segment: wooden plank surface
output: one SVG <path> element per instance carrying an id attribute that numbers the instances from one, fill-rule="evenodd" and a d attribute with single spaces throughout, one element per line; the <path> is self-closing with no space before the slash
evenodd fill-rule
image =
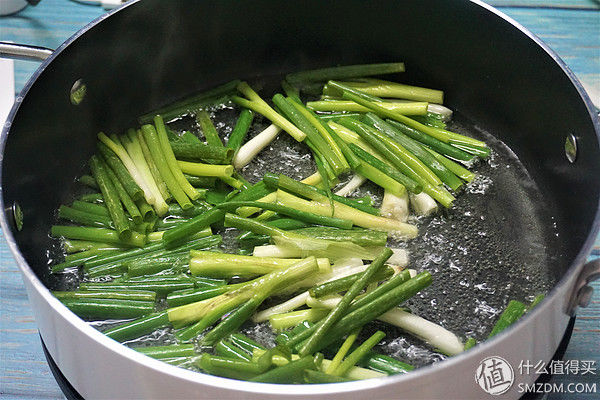
<path id="1" fill-rule="evenodd" d="M 34 318 L 28 303 L 21 277 L 4 241 L 0 245 L 0 399 L 61 399 L 62 395 L 47 366 L 40 345 Z M 500 7 L 502 11 L 530 29 L 558 52 L 596 98 L 600 90 L 600 17 L 598 2 L 593 0 L 489 0 L 490 4 Z M 79 28 L 103 13 L 100 7 L 79 4 L 64 0 L 44 0 L 36 7 L 30 7 L 20 14 L 0 19 L 0 40 L 10 40 L 55 48 Z M 596 291 L 591 306 L 581 310 L 565 358 L 579 360 L 595 360 L 600 367 L 600 281 L 593 284 Z M 37 65 L 33 63 L 15 62 L 16 87 L 20 90 Z M 590 399 L 599 397 L 576 395 L 550 395 L 550 399 Z M 598 382 L 598 375 L 577 377 L 577 382 Z M 591 256 L 600 257 L 600 239 Z M 566 377 L 555 377 L 555 382 L 574 382 Z"/>
<path id="2" fill-rule="evenodd" d="M 600 9 L 600 4 L 595 0 L 488 0 L 485 2 L 498 8 L 504 8 L 508 7 L 519 8 L 538 8 L 561 9 L 569 10 L 576 9 L 595 10 Z"/>

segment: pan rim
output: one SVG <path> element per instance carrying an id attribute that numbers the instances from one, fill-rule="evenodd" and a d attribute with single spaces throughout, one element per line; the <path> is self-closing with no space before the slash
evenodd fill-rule
<path id="1" fill-rule="evenodd" d="M 346 382 L 333 385 L 281 385 L 236 381 L 234 389 L 227 385 L 231 379 L 181 369 L 150 358 L 111 339 L 92 327 L 73 313 L 51 294 L 22 256 L 8 222 L 1 185 L 0 186 L 0 207 L 3 211 L 0 215 L 0 225 L 4 233 L 5 239 L 25 279 L 29 280 L 46 302 L 59 313 L 75 328 L 102 346 L 123 356 L 130 360 L 172 377 L 200 384 L 248 393 L 288 394 L 293 386 L 295 395 L 328 394 L 361 391 L 422 378 L 442 368 L 450 368 L 489 350 L 505 339 L 516 329 L 535 319 L 550 302 L 555 301 L 561 291 L 565 290 L 571 279 L 585 263 L 600 229 L 600 199 L 599 199 L 592 225 L 587 237 L 577 255 L 561 278 L 538 307 L 505 331 L 477 346 L 477 351 L 467 351 L 444 361 L 441 367 L 436 364 L 426 366 L 407 374 L 371 379 L 367 381 Z M 598 143 L 600 143 L 600 122 L 594 106 L 579 80 L 559 56 L 545 43 L 526 28 L 505 14 L 480 0 L 468 0 L 473 4 L 482 8 L 513 26 L 544 50 L 549 57 L 560 67 L 576 89 L 588 112 L 594 127 Z M 56 49 L 53 54 L 42 63 L 27 82 L 15 101 L 0 135 L 0 154 L 3 154 L 12 122 L 29 90 L 52 61 L 67 47 L 85 33 L 110 16 L 125 9 L 136 5 L 141 0 L 134 0 L 99 17 L 79 30 Z M 0 163 L 0 183 L 2 179 L 2 166 Z"/>

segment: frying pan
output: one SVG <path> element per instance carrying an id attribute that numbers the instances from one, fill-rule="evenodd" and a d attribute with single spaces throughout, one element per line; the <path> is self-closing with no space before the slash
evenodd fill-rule
<path id="1" fill-rule="evenodd" d="M 478 364 L 488 356 L 501 356 L 516 369 L 520 360 L 550 360 L 576 307 L 589 301 L 591 290 L 586 284 L 600 274 L 600 262 L 584 264 L 599 229 L 600 168 L 599 123 L 591 104 L 573 75 L 555 54 L 518 24 L 480 2 L 416 1 L 279 2 L 263 0 L 251 1 L 134 1 L 87 26 L 62 45 L 40 66 L 17 100 L 2 133 L 2 228 L 21 270 L 43 341 L 64 375 L 85 398 L 317 398 L 481 398 L 484 394 L 473 378 Z M 235 78 L 250 79 L 317 67 L 402 60 L 410 67 L 402 81 L 445 90 L 449 105 L 470 129 L 489 133 L 506 144 L 521 162 L 539 194 L 538 205 L 549 217 L 528 218 L 528 211 L 519 211 L 510 200 L 522 184 L 507 186 L 498 203 L 506 225 L 515 233 L 534 231 L 538 225 L 559 239 L 542 244 L 554 253 L 540 261 L 557 282 L 542 303 L 511 328 L 470 351 L 435 365 L 426 366 L 406 375 L 331 385 L 288 386 L 240 382 L 183 370 L 152 360 L 109 339 L 76 317 L 50 294 L 46 251 L 51 243 L 47 233 L 54 220 L 54 209 L 69 199 L 77 176 L 94 149 L 96 131 L 117 132 L 135 124 L 137 116 L 194 91 L 208 88 Z M 86 84 L 87 95 L 77 106 L 69 98 L 75 82 Z M 17 203 L 25 218 L 20 231 L 13 221 Z M 503 397 L 516 399 L 519 395 L 515 384 Z M 518 382 L 532 383 L 534 375 L 518 376 Z M 494 259 L 484 247 L 477 257 Z M 565 154 L 565 140 L 577 147 L 569 146 L 571 162 Z M 527 244 L 519 243 L 516 235 L 514 248 L 527 248 Z"/>

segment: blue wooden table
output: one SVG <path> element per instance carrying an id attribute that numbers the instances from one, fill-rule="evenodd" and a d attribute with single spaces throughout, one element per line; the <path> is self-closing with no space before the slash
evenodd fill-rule
<path id="1" fill-rule="evenodd" d="M 6 244 L 2 241 L 0 245 L 0 399 L 63 399 L 62 394 L 50 372 L 43 355 L 35 323 L 19 273 Z M 535 33 L 560 55 L 583 83 L 597 105 L 600 105 L 600 5 L 596 0 L 491 0 L 487 3 L 491 3 Z M 29 7 L 18 15 L 0 18 L 0 40 L 9 40 L 55 48 L 78 29 L 103 13 L 100 7 L 75 3 L 67 0 L 44 0 L 36 7 Z M 600 282 L 596 282 L 594 298 L 589 308 L 581 309 L 564 359 L 583 360 L 594 360 L 600 368 Z M 33 63 L 17 61 L 15 65 L 16 90 L 20 90 L 38 65 Z M 599 375 L 587 375 L 578 377 L 554 376 L 554 382 L 599 382 Z M 598 393 L 594 395 L 550 395 L 551 399 L 600 399 L 600 384 L 598 384 Z M 600 257 L 600 239 L 596 245 L 591 257 Z"/>

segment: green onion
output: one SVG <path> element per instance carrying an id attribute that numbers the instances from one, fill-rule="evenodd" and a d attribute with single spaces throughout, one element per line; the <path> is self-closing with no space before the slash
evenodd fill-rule
<path id="1" fill-rule="evenodd" d="M 189 252 L 183 252 L 181 253 L 176 253 L 165 256 L 155 256 L 139 258 L 124 263 L 128 271 L 128 275 L 132 277 L 151 275 L 167 270 L 184 266 L 189 263 Z"/>
<path id="2" fill-rule="evenodd" d="M 358 330 L 348 335 L 348 336 L 338 350 L 331 362 L 327 367 L 325 371 L 327 374 L 342 375 L 344 374 L 335 374 L 335 372 L 338 368 L 342 362 L 342 361 L 356 340 L 358 335 L 360 332 L 360 327 Z"/>
<path id="3" fill-rule="evenodd" d="M 313 384 L 336 383 L 351 381 L 352 379 L 345 378 L 332 375 L 323 372 L 310 370 L 305 370 L 305 379 L 304 383 Z"/>
<path id="4" fill-rule="evenodd" d="M 133 129 L 129 129 L 127 135 L 121 138 L 128 153 L 138 169 L 154 199 L 154 204 L 159 213 L 164 213 L 167 206 L 164 198 L 169 198 L 169 194 L 166 190 L 166 185 L 164 195 L 159 186 L 164 184 L 156 167 L 150 157 L 150 165 L 147 160 L 143 150 L 137 132 Z M 135 207 L 135 204 L 120 194 L 126 208 L 128 209 Z"/>
<path id="5" fill-rule="evenodd" d="M 334 370 L 333 374 L 340 376 L 343 376 L 375 346 L 378 343 L 385 337 L 385 333 L 381 331 L 377 331 L 370 337 L 366 340 L 351 353 L 347 356 L 345 360 Z"/>
<path id="6" fill-rule="evenodd" d="M 194 288 L 196 284 L 194 280 L 185 276 L 171 275 L 157 275 L 155 276 L 143 277 L 139 280 L 124 280 L 122 281 L 118 279 L 106 282 L 82 282 L 79 289 L 90 291 L 115 290 L 139 290 L 152 291 L 160 295 L 166 295 L 171 292 L 176 291 Z"/>
<path id="7" fill-rule="evenodd" d="M 353 302 L 348 311 L 351 313 L 372 302 L 395 290 L 410 279 L 410 273 L 405 270 L 394 276 L 389 280 L 375 289 L 367 293 Z M 316 330 L 317 326 L 313 326 L 308 329 L 304 330 L 288 340 L 287 343 L 290 346 L 295 346 L 299 343 L 307 338 Z"/>
<path id="8" fill-rule="evenodd" d="M 533 300 L 529 306 L 528 305 L 527 312 L 528 312 L 534 308 L 545 298 L 545 294 L 538 294 Z"/>
<path id="9" fill-rule="evenodd" d="M 191 185 L 197 188 L 214 188 L 216 183 L 216 179 L 215 178 L 207 177 L 200 177 L 194 176 L 187 174 L 184 173 L 185 178 L 189 181 Z"/>
<path id="10" fill-rule="evenodd" d="M 240 114 L 236 123 L 229 137 L 226 147 L 234 150 L 234 153 L 238 151 L 242 144 L 246 136 L 254 118 L 254 114 L 251 110 L 247 109 L 243 109 Z"/>
<path id="11" fill-rule="evenodd" d="M 319 114 L 318 117 L 325 122 L 334 121 L 340 118 L 347 117 L 351 117 L 358 118 L 362 116 L 362 113 L 329 113 L 327 114 Z"/>
<path id="12" fill-rule="evenodd" d="M 294 101 L 285 98 L 280 94 L 276 94 L 273 98 L 273 102 L 287 118 L 306 134 L 306 138 L 307 144 L 314 147 L 314 150 L 319 154 L 324 157 L 328 165 L 330 165 L 336 175 L 344 171 L 342 161 L 338 158 L 333 150 L 324 139 L 314 125 L 309 122 L 296 106 Z"/>
<path id="13" fill-rule="evenodd" d="M 140 224 L 143 222 L 143 218 L 138 208 L 135 203 L 131 198 L 122 185 L 115 174 L 110 168 L 106 167 L 106 171 L 110 180 L 115 188 L 119 198 L 121 202 L 129 214 L 135 224 Z M 108 207 L 108 201 L 106 201 L 107 205 Z"/>
<path id="14" fill-rule="evenodd" d="M 100 277 L 107 278 L 115 278 L 123 276 L 126 272 L 126 268 L 118 263 L 110 263 L 108 264 L 103 264 L 93 267 L 84 269 L 88 278 L 96 278 Z M 98 260 L 100 258 L 95 258 L 84 261 L 89 262 Z"/>
<path id="15" fill-rule="evenodd" d="M 293 85 L 298 83 L 311 82 L 318 82 L 327 81 L 333 79 L 345 79 L 362 77 L 376 75 L 382 75 L 403 72 L 405 71 L 404 63 L 382 63 L 378 64 L 369 64 L 342 66 L 325 68 L 299 72 L 286 75 L 286 80 Z"/>
<path id="16" fill-rule="evenodd" d="M 473 159 L 473 156 L 451 145 L 437 139 L 415 128 L 401 122 L 388 119 L 386 121 L 398 130 L 411 138 L 424 144 L 430 147 L 434 150 L 442 154 L 461 161 L 469 161 Z"/>
<path id="17" fill-rule="evenodd" d="M 112 244 L 95 242 L 96 241 L 92 241 L 74 240 L 66 239 L 62 241 L 63 250 L 68 253 L 74 253 L 92 249 L 124 249 L 118 246 Z"/>
<path id="18" fill-rule="evenodd" d="M 307 201 L 282 191 L 277 193 L 278 202 L 284 205 L 301 210 L 307 210 L 316 214 L 325 215 L 332 215 L 337 218 L 348 219 L 352 221 L 355 225 L 360 227 L 393 233 L 397 235 L 409 238 L 413 238 L 417 236 L 418 230 L 415 226 L 390 219 L 365 213 L 335 201 L 333 210 L 330 205 L 321 202 L 313 201 Z"/>
<path id="19" fill-rule="evenodd" d="M 246 380 L 263 372 L 265 369 L 256 363 L 233 359 L 219 356 L 211 355 L 207 353 L 203 353 L 200 358 L 196 363 L 199 368 L 211 374 L 221 376 L 237 379 L 242 379 Z"/>
<path id="20" fill-rule="evenodd" d="M 171 248 L 176 246 L 184 240 L 210 226 L 210 225 L 223 219 L 224 213 L 220 210 L 213 208 L 208 211 L 189 220 L 189 221 L 165 232 L 162 239 L 166 246 Z"/>
<path id="21" fill-rule="evenodd" d="M 424 148 L 433 155 L 432 156 L 442 164 L 449 170 L 455 174 L 460 178 L 465 181 L 470 182 L 474 179 L 476 175 L 462 166 L 458 163 L 442 155 L 427 147 Z"/>
<path id="22" fill-rule="evenodd" d="M 233 166 L 229 165 L 216 165 L 199 163 L 195 163 L 184 161 L 178 161 L 178 165 L 184 173 L 194 176 L 211 177 L 217 177 L 221 178 L 226 177 L 231 177 L 234 171 Z"/>
<path id="23" fill-rule="evenodd" d="M 397 306 L 423 289 L 431 284 L 431 275 L 426 271 L 383 294 L 382 296 L 347 314 L 331 327 L 329 333 L 319 345 L 317 349 L 325 347 L 338 340 L 342 337 L 376 318 L 387 311 Z"/>
<path id="24" fill-rule="evenodd" d="M 175 307 L 215 297 L 224 293 L 230 289 L 225 286 L 220 286 L 216 287 L 205 287 L 181 290 L 170 292 L 167 296 L 166 300 L 169 307 Z"/>
<path id="25" fill-rule="evenodd" d="M 393 167 L 380 160 L 374 156 L 368 153 L 358 146 L 357 146 L 350 142 L 349 146 L 356 155 L 367 164 L 400 183 L 408 190 L 413 193 L 420 193 L 423 189 L 423 185 L 420 183 L 402 173 Z"/>
<path id="26" fill-rule="evenodd" d="M 427 167 L 452 189 L 457 190 L 462 184 L 461 180 L 449 170 L 441 163 L 436 158 L 417 142 L 398 131 L 391 125 L 387 123 L 372 113 L 367 113 L 364 118 L 366 123 L 382 132 L 401 146 L 413 154 Z"/>
<path id="27" fill-rule="evenodd" d="M 380 97 L 384 97 L 404 99 L 410 100 L 443 104 L 444 91 L 408 85 L 377 79 L 362 79 L 361 81 L 355 82 L 343 82 L 344 85 L 357 89 L 369 95 Z M 326 86 L 322 92 L 325 94 L 339 95 L 339 90 Z"/>
<path id="28" fill-rule="evenodd" d="M 365 366 L 373 370 L 378 371 L 384 373 L 388 375 L 403 374 L 412 371 L 415 367 L 409 364 L 400 361 L 386 355 L 370 352 L 360 361 L 360 365 Z"/>
<path id="29" fill-rule="evenodd" d="M 304 371 L 308 369 L 314 370 L 318 369 L 315 363 L 315 357 L 311 356 L 307 356 L 291 362 L 287 364 L 276 368 L 250 379 L 250 381 L 257 382 L 280 383 L 301 383 L 304 375 Z"/>
<path id="30" fill-rule="evenodd" d="M 298 182 L 282 174 L 278 175 L 268 173 L 263 176 L 263 182 L 267 187 L 275 189 L 280 188 L 285 190 L 313 200 L 324 201 L 328 201 L 327 193 L 324 191 L 314 186 L 304 182 Z M 351 199 L 340 196 L 334 194 L 332 197 L 334 201 L 341 203 L 361 211 L 374 215 L 379 215 L 379 210 L 367 204 L 360 203 L 355 199 Z"/>
<path id="31" fill-rule="evenodd" d="M 212 236 L 196 238 L 186 243 L 180 247 L 170 250 L 166 250 L 165 242 L 161 241 L 149 244 L 141 248 L 129 250 L 113 255 L 86 262 L 84 268 L 87 269 L 105 264 L 109 264 L 117 262 L 121 263 L 126 262 L 141 256 L 151 256 L 156 257 L 175 253 L 179 253 L 193 249 L 204 249 L 219 245 L 222 241 L 222 237 L 219 235 L 212 235 Z M 200 235 L 204 236 L 205 232 Z"/>
<path id="32" fill-rule="evenodd" d="M 489 150 L 484 142 L 449 131 L 424 125 L 410 118 L 398 113 L 392 112 L 376 104 L 370 96 L 365 93 L 333 81 L 329 81 L 329 85 L 343 91 L 343 97 L 356 102 L 366 107 L 379 114 L 397 121 L 416 129 L 446 143 L 451 143 L 458 147 L 463 146 L 470 151 L 477 151 L 479 156 L 489 154 Z"/>
<path id="33" fill-rule="evenodd" d="M 178 159 L 193 161 L 210 160 L 220 164 L 229 162 L 233 156 L 233 150 L 227 148 L 201 143 L 194 143 L 179 141 L 171 141 L 170 145 L 175 156 Z"/>
<path id="34" fill-rule="evenodd" d="M 328 314 L 328 310 L 312 308 L 306 310 L 294 311 L 286 313 L 272 315 L 269 319 L 270 324 L 273 329 L 278 330 L 286 329 L 298 325 L 301 321 L 317 322 Z"/>
<path id="35" fill-rule="evenodd" d="M 238 151 L 235 156 L 232 163 L 237 170 L 240 170 L 252 161 L 258 153 L 271 143 L 278 135 L 281 131 L 280 127 L 274 124 L 271 124 L 266 128 L 244 144 Z M 278 114 L 281 119 L 289 123 L 287 120 Z M 294 124 L 289 124 L 293 127 L 296 128 Z"/>
<path id="36" fill-rule="evenodd" d="M 103 201 L 103 197 L 101 193 L 92 193 L 88 194 L 84 194 L 79 197 L 80 202 L 86 202 L 94 204 L 95 203 L 102 203 Z"/>
<path id="37" fill-rule="evenodd" d="M 266 350 L 264 347 L 253 340 L 242 334 L 238 333 L 234 333 L 229 336 L 229 340 L 235 345 L 242 349 L 246 352 L 251 355 L 253 354 L 254 350 Z"/>
<path id="38" fill-rule="evenodd" d="M 191 357 L 197 355 L 194 348 L 194 344 L 179 344 L 175 345 L 153 346 L 142 347 L 138 347 L 132 348 L 135 350 L 150 357 L 158 359 L 168 358 L 175 357 Z"/>
<path id="39" fill-rule="evenodd" d="M 318 132 L 330 147 L 335 155 L 342 165 L 344 171 L 350 168 L 349 162 L 345 159 L 345 155 L 340 147 L 340 141 L 335 140 L 335 134 L 326 123 L 322 122 L 314 112 L 308 109 L 300 102 L 291 101 L 291 103 L 310 124 L 315 127 Z"/>
<path id="40" fill-rule="evenodd" d="M 142 217 L 145 222 L 152 222 L 156 219 L 156 214 L 154 210 L 144 199 L 139 199 L 141 200 L 136 201 L 136 205 L 138 208 Z M 158 209 L 161 211 L 163 210 Z"/>
<path id="41" fill-rule="evenodd" d="M 323 348 L 322 342 L 330 329 L 346 312 L 351 303 L 361 290 L 362 291 L 375 274 L 381 269 L 386 261 L 390 258 L 393 253 L 390 249 L 385 248 L 380 254 L 365 271 L 360 278 L 355 281 L 338 304 L 318 325 L 314 332 L 303 345 L 299 352 L 300 356 L 310 354 Z"/>
<path id="42" fill-rule="evenodd" d="M 52 291 L 53 295 L 62 301 L 64 299 L 86 299 L 91 298 L 110 299 L 129 300 L 148 301 L 153 302 L 156 298 L 156 293 L 151 291 L 139 290 L 109 290 L 101 292 L 79 290 L 77 291 Z"/>
<path id="43" fill-rule="evenodd" d="M 464 351 L 466 351 L 473 347 L 477 345 L 477 342 L 475 338 L 469 337 L 465 342 L 464 347 Z"/>
<path id="44" fill-rule="evenodd" d="M 63 304 L 80 317 L 88 319 L 115 319 L 136 318 L 151 313 L 154 308 L 154 301 L 123 300 L 119 299 L 95 298 L 85 298 L 69 299 L 65 298 L 61 300 Z"/>
<path id="45" fill-rule="evenodd" d="M 367 112 L 371 110 L 352 101 L 332 100 L 323 100 L 319 101 L 306 102 L 307 107 L 315 111 L 324 112 Z M 419 116 L 428 114 L 427 113 L 428 102 L 381 102 L 377 104 L 393 112 L 397 112 L 404 115 Z"/>
<path id="46" fill-rule="evenodd" d="M 101 132 L 97 136 L 101 143 L 97 144 L 104 157 L 106 158 L 107 152 L 102 152 L 103 146 L 104 145 L 112 151 L 118 158 L 126 169 L 130 177 L 139 187 L 143 191 L 143 195 L 149 203 L 154 203 L 154 198 L 142 175 L 141 175 L 133 161 L 128 154 L 117 136 L 112 134 L 110 138 Z M 127 177 L 125 173 L 119 175 L 118 170 L 114 169 L 112 164 L 108 164 L 112 167 L 120 180 Z M 140 199 L 134 195 L 130 193 L 131 198 L 135 200 Z M 127 181 L 122 181 L 123 185 L 127 190 Z M 106 159 L 107 163 L 111 163 L 109 159 Z M 120 164 L 114 163 L 115 167 Z"/>
<path id="47" fill-rule="evenodd" d="M 114 228 L 114 224 L 110 217 L 103 216 L 78 210 L 62 205 L 61 205 L 59 209 L 58 214 L 59 218 L 63 218 L 72 222 L 94 227 L 103 227 L 112 229 Z"/>
<path id="48" fill-rule="evenodd" d="M 505 309 L 500 316 L 489 335 L 489 339 L 507 328 L 514 323 L 526 312 L 527 308 L 523 303 L 515 300 L 511 300 Z"/>
<path id="49" fill-rule="evenodd" d="M 356 120 L 349 118 L 345 118 L 339 122 L 344 126 L 359 134 L 365 141 L 379 152 L 400 171 L 414 180 L 418 177 L 414 175 L 414 173 L 431 184 L 436 186 L 441 184 L 441 180 L 426 166 L 416 157 L 401 145 L 391 140 L 375 129 Z"/>
<path id="50" fill-rule="evenodd" d="M 143 156 L 152 176 L 154 182 L 164 202 L 172 197 L 164 180 L 162 177 L 146 141 L 143 134 L 142 130 L 138 129 L 136 132 L 136 140 L 132 139 L 135 143 L 139 144 Z M 161 215 L 164 211 L 164 205 L 161 203 L 159 198 L 155 199 L 159 204 L 155 204 Z"/>
<path id="51" fill-rule="evenodd" d="M 150 151 L 153 160 L 159 171 L 162 178 L 173 196 L 183 209 L 191 208 L 192 204 L 183 190 L 175 178 L 164 154 L 162 148 L 161 141 L 155 127 L 151 125 L 145 125 L 141 127 L 144 139 Z"/>
<path id="52" fill-rule="evenodd" d="M 224 339 L 217 343 L 214 347 L 215 353 L 220 356 L 234 359 L 242 361 L 251 361 L 251 356 L 243 350 L 229 341 Z"/>
<path id="53" fill-rule="evenodd" d="M 88 175 L 83 175 L 77 179 L 78 182 L 90 187 L 94 189 L 99 189 L 99 188 L 96 181 L 92 176 Z"/>
<path id="54" fill-rule="evenodd" d="M 441 326 L 436 324 L 416 315 L 398 308 L 394 308 L 377 317 L 377 319 L 394 326 L 398 327 L 403 331 L 411 334 L 420 339 L 425 341 L 440 352 L 450 356 L 458 354 L 464 350 L 464 346 L 460 339 L 454 334 Z M 328 298 L 327 301 L 317 302 L 310 301 L 310 306 L 324 306 L 328 309 L 336 305 L 334 304 L 342 299 L 340 298 Z M 353 305 L 352 308 L 357 308 L 357 305 Z"/>
<path id="55" fill-rule="evenodd" d="M 186 209 L 181 208 L 178 204 L 170 204 L 168 211 L 170 216 L 193 217 L 200 215 L 204 213 L 210 209 L 210 205 L 206 203 L 198 201 L 195 201 L 192 208 Z"/>
<path id="56" fill-rule="evenodd" d="M 196 200 L 199 196 L 198 192 L 189 183 L 185 178 L 178 164 L 169 142 L 163 120 L 160 116 L 155 116 L 154 121 L 155 125 L 161 152 L 177 184 L 191 200 Z"/>
<path id="57" fill-rule="evenodd" d="M 265 299 L 278 289 L 306 278 L 309 274 L 319 269 L 315 257 L 309 257 L 295 263 L 288 267 L 268 274 L 255 280 L 240 285 L 238 289 L 207 300 L 182 306 L 169 310 L 169 317 L 174 326 L 181 326 L 199 319 L 197 323 L 176 334 L 180 340 L 189 340 L 214 323 L 225 314 L 241 304 L 245 303 L 231 319 L 226 319 L 223 328 L 216 327 L 217 331 L 211 338 L 220 338 L 223 332 L 229 333 L 243 323 Z"/>
<path id="58" fill-rule="evenodd" d="M 244 99 L 237 96 L 232 97 L 233 102 L 241 106 L 252 110 L 264 116 L 276 125 L 290 134 L 295 139 L 300 142 L 304 140 L 307 135 L 274 110 L 265 102 L 260 97 L 246 82 L 241 82 L 237 87 L 239 91 L 245 95 L 248 99 Z"/>
<path id="59" fill-rule="evenodd" d="M 214 328 L 207 333 L 201 340 L 202 344 L 207 345 L 212 345 L 239 328 L 246 320 L 250 319 L 251 316 L 265 299 L 269 295 L 266 293 L 257 293 L 249 300 L 227 316 Z"/>
<path id="60" fill-rule="evenodd" d="M 328 240 L 341 241 L 348 241 L 363 246 L 386 246 L 388 236 L 386 232 L 371 230 L 355 228 L 351 230 L 338 229 L 326 227 L 309 227 L 307 228 L 293 229 L 291 232 L 315 238 Z"/>
<path id="61" fill-rule="evenodd" d="M 119 245 L 141 247 L 145 244 L 145 236 L 136 232 L 131 232 L 131 236 L 126 239 L 122 239 L 117 231 L 109 229 L 101 228 L 66 226 L 54 225 L 51 230 L 51 234 L 56 237 L 62 237 L 74 239 L 94 241 Z"/>
<path id="62" fill-rule="evenodd" d="M 194 275 L 199 276 L 222 277 L 230 277 L 238 275 L 244 276 L 258 275 L 267 273 L 278 270 L 291 265 L 299 260 L 264 257 L 245 256 L 234 254 L 219 253 L 207 251 L 191 251 L 190 268 L 190 272 Z"/>
<path id="63" fill-rule="evenodd" d="M 117 176 L 131 198 L 135 200 L 141 199 L 144 195 L 144 193 L 142 189 L 131 176 L 129 171 L 116 154 L 102 142 L 98 142 L 97 147 L 103 158 Z"/>
<path id="64" fill-rule="evenodd" d="M 121 342 L 137 338 L 161 328 L 169 325 L 169 321 L 167 311 L 154 313 L 127 323 L 111 328 L 103 332 L 107 336 L 117 341 Z"/>
<path id="65" fill-rule="evenodd" d="M 315 298 L 322 297 L 331 294 L 347 290 L 364 274 L 362 273 L 358 273 L 347 276 L 323 283 L 314 287 L 309 290 L 310 295 Z M 390 267 L 386 267 L 373 275 L 371 279 L 369 279 L 368 284 L 375 283 L 389 278 L 394 274 L 394 270 Z"/>
<path id="66" fill-rule="evenodd" d="M 285 215 L 311 224 L 321 225 L 334 227 L 342 229 L 350 229 L 352 226 L 352 221 L 344 219 L 329 217 L 295 209 L 278 204 L 266 203 L 251 201 L 244 201 L 240 202 L 236 201 L 222 204 L 217 206 L 217 208 L 224 209 L 231 211 L 244 206 L 251 207 L 255 207 L 268 210 L 273 211 L 281 215 Z"/>
<path id="67" fill-rule="evenodd" d="M 206 140 L 208 144 L 212 146 L 223 147 L 223 144 L 210 118 L 210 115 L 204 110 L 200 110 L 196 115 L 196 120 L 199 124 L 201 128 Z"/>
<path id="68" fill-rule="evenodd" d="M 102 160 L 96 156 L 92 156 L 89 162 L 92 172 L 102 192 L 108 210 L 115 227 L 115 229 L 118 233 L 120 238 L 127 239 L 131 234 L 129 223 L 120 202 L 118 193 L 109 176 L 107 170 L 107 166 L 103 164 Z"/>

